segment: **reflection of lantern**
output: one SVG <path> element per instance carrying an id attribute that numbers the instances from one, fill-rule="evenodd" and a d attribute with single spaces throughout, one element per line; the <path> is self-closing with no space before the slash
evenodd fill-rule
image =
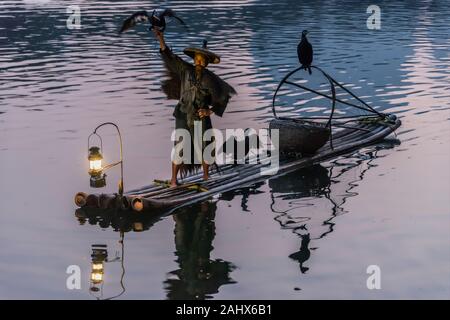
<path id="1" fill-rule="evenodd" d="M 102 263 L 98 263 L 96 264 L 92 264 L 91 279 L 91 280 L 94 284 L 98 284 L 102 282 L 103 282 L 104 268 L 104 264 Z"/>
<path id="2" fill-rule="evenodd" d="M 92 254 L 91 275 L 90 279 L 93 285 L 91 288 L 91 291 L 99 291 L 95 286 L 103 283 L 104 277 L 104 264 L 107 259 L 108 254 L 107 253 L 106 245 L 92 245 Z"/>
<path id="3" fill-rule="evenodd" d="M 120 234 L 121 256 L 120 258 L 117 251 L 115 259 L 109 260 L 108 257 L 107 244 L 94 244 L 92 245 L 90 282 L 89 293 L 97 299 L 103 299 L 103 293 L 105 281 L 105 267 L 106 263 L 121 261 L 122 273 L 120 280 L 120 284 L 122 291 L 118 294 L 106 299 L 112 299 L 121 296 L 125 291 L 125 287 L 123 282 L 125 273 L 124 258 L 124 234 L 122 231 Z"/>

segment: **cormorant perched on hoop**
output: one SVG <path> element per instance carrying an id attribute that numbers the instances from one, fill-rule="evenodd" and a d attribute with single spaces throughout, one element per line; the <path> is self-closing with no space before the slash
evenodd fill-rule
<path id="1" fill-rule="evenodd" d="M 308 69 L 309 74 L 312 75 L 311 66 L 313 59 L 313 49 L 306 36 L 309 32 L 307 30 L 303 30 L 301 40 L 297 48 L 297 51 L 299 60 L 304 70 Z"/>
<path id="2" fill-rule="evenodd" d="M 166 17 L 170 18 L 174 18 L 179 21 L 183 26 L 187 27 L 184 21 L 175 14 L 173 10 L 169 9 L 166 9 L 159 12 L 158 13 L 155 9 L 150 17 L 146 11 L 140 11 L 135 13 L 125 20 L 119 32 L 122 33 L 129 29 L 133 27 L 140 22 L 149 22 L 151 25 L 150 30 L 157 29 L 162 32 L 166 29 Z"/>

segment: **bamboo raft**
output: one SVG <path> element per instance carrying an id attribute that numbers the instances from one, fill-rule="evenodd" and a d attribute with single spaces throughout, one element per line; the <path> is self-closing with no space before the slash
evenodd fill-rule
<path id="1" fill-rule="evenodd" d="M 195 174 L 184 178 L 179 186 L 170 189 L 164 182 L 156 180 L 153 184 L 126 192 L 121 198 L 116 194 L 88 194 L 80 192 L 75 195 L 75 204 L 81 208 L 108 210 L 117 210 L 135 212 L 145 212 L 155 215 L 168 214 L 178 208 L 218 196 L 223 193 L 244 187 L 248 187 L 276 176 L 282 175 L 335 158 L 343 154 L 347 154 L 366 146 L 379 142 L 392 133 L 401 125 L 401 121 L 394 115 L 385 114 L 376 110 L 320 68 L 311 66 L 321 74 L 330 86 L 331 96 L 292 81 L 291 77 L 302 70 L 302 66 L 297 68 L 286 75 L 279 84 L 273 96 L 272 107 L 274 117 L 269 126 L 280 130 L 280 145 L 277 154 L 279 165 L 277 173 L 271 176 L 261 174 L 261 170 L 268 169 L 270 165 L 260 157 L 256 156 L 259 161 L 255 162 L 247 158 L 248 162 L 258 164 L 224 165 L 212 172 L 208 181 L 202 181 L 202 174 Z M 295 118 L 279 117 L 275 109 L 278 91 L 285 84 L 308 92 L 331 101 L 330 112 L 321 116 L 310 116 Z M 349 115 L 335 114 L 339 104 L 357 110 L 365 112 L 365 115 Z M 342 91 L 353 99 L 357 103 L 341 99 L 337 94 L 337 89 Z M 293 156 L 284 152 L 294 149 L 303 153 L 301 157 Z M 304 152 L 313 153 L 309 155 Z M 271 157 L 272 162 L 275 156 Z"/>
<path id="2" fill-rule="evenodd" d="M 154 214 L 158 214 L 170 212 L 180 207 L 211 198 L 225 192 L 254 184 L 272 177 L 281 175 L 328 160 L 372 144 L 379 142 L 392 133 L 401 125 L 401 121 L 397 119 L 390 121 L 385 118 L 378 121 L 360 121 L 351 127 L 340 130 L 332 135 L 332 144 L 328 143 L 321 148 L 313 155 L 299 158 L 280 158 L 278 172 L 274 176 L 261 175 L 261 170 L 270 166 L 266 163 L 260 163 L 252 165 L 224 165 L 210 174 L 210 180 L 204 182 L 200 174 L 191 175 L 182 180 L 179 187 L 169 188 L 159 181 L 147 186 L 125 192 L 122 198 L 115 194 L 88 194 L 80 192 L 75 195 L 75 204 L 82 208 L 116 209 Z"/>

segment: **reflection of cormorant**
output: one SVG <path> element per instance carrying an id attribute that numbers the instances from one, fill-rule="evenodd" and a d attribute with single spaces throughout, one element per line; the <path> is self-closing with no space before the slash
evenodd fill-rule
<path id="1" fill-rule="evenodd" d="M 310 241 L 310 236 L 311 235 L 307 234 L 305 235 L 301 235 L 301 243 L 300 250 L 288 256 L 292 259 L 298 261 L 300 265 L 300 269 L 301 273 L 304 273 L 309 270 L 309 268 L 303 266 L 303 263 L 307 261 L 310 257 L 310 250 L 308 246 Z"/>
<path id="2" fill-rule="evenodd" d="M 310 257 L 310 253 L 309 244 L 311 239 L 308 230 L 308 226 L 311 222 L 311 217 L 291 215 L 288 211 L 301 207 L 310 205 L 309 203 L 305 204 L 294 203 L 296 199 L 305 199 L 313 197 L 320 197 L 327 194 L 331 182 L 328 170 L 324 167 L 320 165 L 316 165 L 299 170 L 286 175 L 269 180 L 269 185 L 272 192 L 272 209 L 275 213 L 274 207 L 275 201 L 274 193 L 279 193 L 281 199 L 295 205 L 274 218 L 284 227 L 291 229 L 300 236 L 301 240 L 300 250 L 288 256 L 294 260 L 298 261 L 301 273 L 307 272 L 310 268 L 302 266 Z"/>
<path id="3" fill-rule="evenodd" d="M 302 266 L 310 257 L 311 251 L 315 249 L 309 247 L 310 241 L 320 239 L 333 231 L 334 225 L 333 218 L 345 212 L 343 206 L 348 198 L 358 195 L 353 189 L 357 186 L 357 182 L 362 180 L 369 169 L 375 165 L 370 163 L 376 159 L 378 150 L 390 148 L 398 144 L 398 140 L 386 140 L 381 144 L 375 145 L 371 151 L 365 150 L 364 154 L 358 152 L 338 158 L 330 163 L 328 169 L 320 165 L 316 165 L 268 180 L 272 199 L 271 210 L 278 215 L 274 218 L 282 228 L 291 230 L 301 238 L 301 244 L 298 252 L 292 253 L 289 257 L 299 262 L 301 272 L 305 273 L 309 268 Z M 331 205 L 331 211 L 323 208 L 321 201 L 324 197 Z"/>
<path id="4" fill-rule="evenodd" d="M 201 299 L 210 298 L 210 295 L 218 292 L 220 286 L 226 284 L 235 283 L 228 275 L 235 267 L 229 262 L 218 259 L 212 261 L 209 256 L 213 249 L 212 243 L 215 236 L 215 224 L 214 220 L 216 208 L 216 203 L 204 202 L 188 208 L 181 209 L 173 216 L 175 223 L 175 240 L 177 260 L 180 269 L 173 271 L 169 273 L 169 278 L 165 281 L 168 299 Z"/>
<path id="5" fill-rule="evenodd" d="M 306 36 L 308 33 L 308 31 L 303 29 L 301 41 L 298 45 L 297 50 L 299 60 L 304 70 L 308 69 L 309 74 L 311 74 L 311 66 L 313 59 L 313 49 Z"/>

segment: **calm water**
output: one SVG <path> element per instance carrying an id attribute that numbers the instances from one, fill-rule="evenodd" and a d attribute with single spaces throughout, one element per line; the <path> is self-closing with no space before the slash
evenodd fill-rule
<path id="1" fill-rule="evenodd" d="M 159 89 L 163 69 L 152 37 L 142 26 L 120 37 L 115 32 L 123 19 L 137 9 L 153 9 L 152 1 L 78 1 L 82 11 L 80 31 L 66 29 L 66 1 L 0 1 L 0 241 L 2 245 L 0 264 L 0 298 L 40 298 L 89 299 L 89 276 L 91 264 L 91 244 L 107 244 L 109 261 L 123 256 L 123 261 L 106 263 L 103 290 L 94 294 L 106 298 L 122 294 L 120 298 L 156 299 L 175 298 L 293 298 L 450 298 L 450 42 L 449 38 L 450 10 L 447 1 L 377 1 L 382 10 L 381 30 L 373 31 L 366 29 L 366 8 L 372 1 L 163 1 L 163 6 L 176 8 L 191 28 L 188 33 L 175 24 L 169 25 L 166 40 L 177 52 L 208 37 L 210 48 L 222 55 L 222 64 L 210 67 L 238 90 L 222 119 L 212 118 L 216 128 L 265 127 L 271 118 L 270 104 L 273 91 L 282 75 L 297 65 L 296 50 L 300 32 L 308 28 L 315 51 L 315 62 L 380 110 L 398 113 L 403 123 L 397 137 L 401 144 L 393 140 L 317 166 L 222 195 L 219 201 L 199 204 L 158 220 L 141 217 L 125 220 L 112 217 L 76 218 L 72 195 L 79 191 L 89 191 L 86 159 L 87 137 L 96 125 L 107 120 L 119 123 L 124 140 L 126 190 L 150 183 L 155 178 L 168 178 L 173 101 L 167 101 Z M 82 290 L 66 290 L 67 266 L 79 264 L 82 274 Z M 375 263 L 382 271 L 382 290 L 368 290 L 366 268 Z M 114 161 L 117 149 L 114 131 L 103 129 L 106 161 Z M 106 191 L 115 192 L 117 171 L 110 171 Z M 121 246 L 119 228 L 127 229 Z"/>

